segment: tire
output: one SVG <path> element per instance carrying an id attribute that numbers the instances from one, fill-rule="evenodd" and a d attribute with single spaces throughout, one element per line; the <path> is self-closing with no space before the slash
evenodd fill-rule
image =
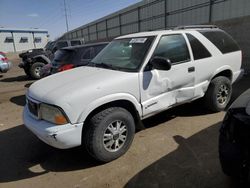
<path id="1" fill-rule="evenodd" d="M 30 69 L 30 76 L 35 79 L 40 79 L 41 78 L 40 73 L 41 68 L 46 64 L 39 62 L 37 62 L 33 64 Z"/>
<path id="2" fill-rule="evenodd" d="M 135 132 L 135 125 L 134 120 L 132 116 L 126 109 L 118 107 L 112 107 L 104 110 L 94 115 L 90 120 L 87 127 L 87 130 L 85 130 L 84 139 L 85 148 L 87 148 L 87 151 L 97 160 L 103 162 L 108 162 L 118 158 L 124 154 L 129 148 L 133 140 Z M 114 129 L 117 128 L 118 124 L 120 124 L 120 133 L 116 132 L 118 130 Z M 114 131 L 113 134 L 110 130 Z"/>
<path id="3" fill-rule="evenodd" d="M 219 76 L 219 77 L 214 78 L 211 82 L 206 93 L 204 97 L 204 103 L 205 105 L 210 111 L 215 112 L 223 111 L 226 107 L 230 100 L 232 95 L 232 86 L 231 82 L 228 78 L 223 76 Z"/>

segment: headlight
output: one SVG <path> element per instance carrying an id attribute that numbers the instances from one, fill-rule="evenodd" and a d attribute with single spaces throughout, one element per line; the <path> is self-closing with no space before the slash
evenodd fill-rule
<path id="1" fill-rule="evenodd" d="M 28 50 L 28 53 L 30 53 L 34 50 Z"/>
<path id="2" fill-rule="evenodd" d="M 45 104 L 41 104 L 40 107 L 40 115 L 41 119 L 45 120 L 58 125 L 62 125 L 68 123 L 68 120 L 67 119 L 60 109 L 54 106 L 49 105 Z"/>
<path id="3" fill-rule="evenodd" d="M 249 101 L 246 107 L 246 112 L 249 116 L 250 114 L 250 101 Z"/>

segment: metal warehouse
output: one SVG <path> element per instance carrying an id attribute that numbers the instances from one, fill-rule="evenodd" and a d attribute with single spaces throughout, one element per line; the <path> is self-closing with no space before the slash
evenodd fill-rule
<path id="1" fill-rule="evenodd" d="M 43 48 L 46 44 L 48 41 L 48 31 L 43 29 L 22 29 L 4 28 L 0 28 L 0 51 L 7 52 L 16 52 L 30 49 L 35 48 Z"/>
<path id="2" fill-rule="evenodd" d="M 84 38 L 85 42 L 90 42 L 110 40 L 115 37 L 126 34 L 144 31 L 168 29 L 174 26 L 196 24 L 205 24 L 212 23 L 217 25 L 231 34 L 236 39 L 243 51 L 244 55 L 244 64 L 250 59 L 250 36 L 248 32 L 250 28 L 250 0 L 145 0 L 138 3 L 102 18 L 68 32 L 63 35 L 60 39 L 71 39 Z"/>

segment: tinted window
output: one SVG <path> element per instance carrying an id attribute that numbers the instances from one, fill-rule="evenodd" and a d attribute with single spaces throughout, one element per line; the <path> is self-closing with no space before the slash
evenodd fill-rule
<path id="1" fill-rule="evenodd" d="M 57 64 L 70 64 L 74 63 L 72 62 L 74 55 L 75 57 L 76 51 L 74 50 L 70 50 L 63 49 L 56 51 L 54 59 L 52 63 L 55 65 L 55 64 L 59 65 Z"/>
<path id="2" fill-rule="evenodd" d="M 185 40 L 183 36 L 181 35 L 166 35 L 168 36 L 163 36 L 160 40 L 160 41 L 154 53 L 154 56 L 158 56 L 166 58 L 171 60 L 172 63 L 175 63 L 182 62 L 190 60 L 190 57 L 187 45 Z"/>
<path id="3" fill-rule="evenodd" d="M 200 31 L 201 35 L 202 34 L 216 46 L 223 54 L 232 52 L 240 50 L 239 47 L 233 39 L 229 35 L 222 31 Z"/>
<path id="4" fill-rule="evenodd" d="M 94 56 L 95 56 L 108 44 L 104 44 L 102 45 L 94 46 Z"/>
<path id="5" fill-rule="evenodd" d="M 57 49 L 64 48 L 62 47 L 67 47 L 68 45 L 69 44 L 65 41 L 66 42 L 58 42 L 56 45 Z"/>
<path id="6" fill-rule="evenodd" d="M 81 45 L 81 42 L 78 40 L 74 41 L 71 41 L 71 46 Z"/>
<path id="7" fill-rule="evenodd" d="M 86 65 L 89 61 L 90 58 L 91 60 L 91 48 L 93 47 L 83 47 L 85 48 L 68 49 L 64 49 L 58 50 L 55 54 L 55 56 L 52 63 L 54 66 L 68 64 L 73 64 L 76 66 Z"/>
<path id="8" fill-rule="evenodd" d="M 192 35 L 190 34 L 186 34 L 190 43 L 192 50 L 194 58 L 194 60 L 195 60 L 211 57 L 211 54 L 210 53 L 199 40 Z"/>
<path id="9" fill-rule="evenodd" d="M 91 51 L 92 47 L 88 47 L 90 48 L 84 48 L 84 50 L 82 50 L 80 56 L 81 54 L 81 60 L 91 59 Z"/>

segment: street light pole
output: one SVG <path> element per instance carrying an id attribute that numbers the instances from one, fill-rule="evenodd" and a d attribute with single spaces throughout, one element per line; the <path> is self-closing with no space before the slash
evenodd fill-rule
<path id="1" fill-rule="evenodd" d="M 66 5 L 66 0 L 64 0 L 64 5 L 65 17 L 66 25 L 67 33 L 69 31 L 68 22 L 68 17 Z"/>

